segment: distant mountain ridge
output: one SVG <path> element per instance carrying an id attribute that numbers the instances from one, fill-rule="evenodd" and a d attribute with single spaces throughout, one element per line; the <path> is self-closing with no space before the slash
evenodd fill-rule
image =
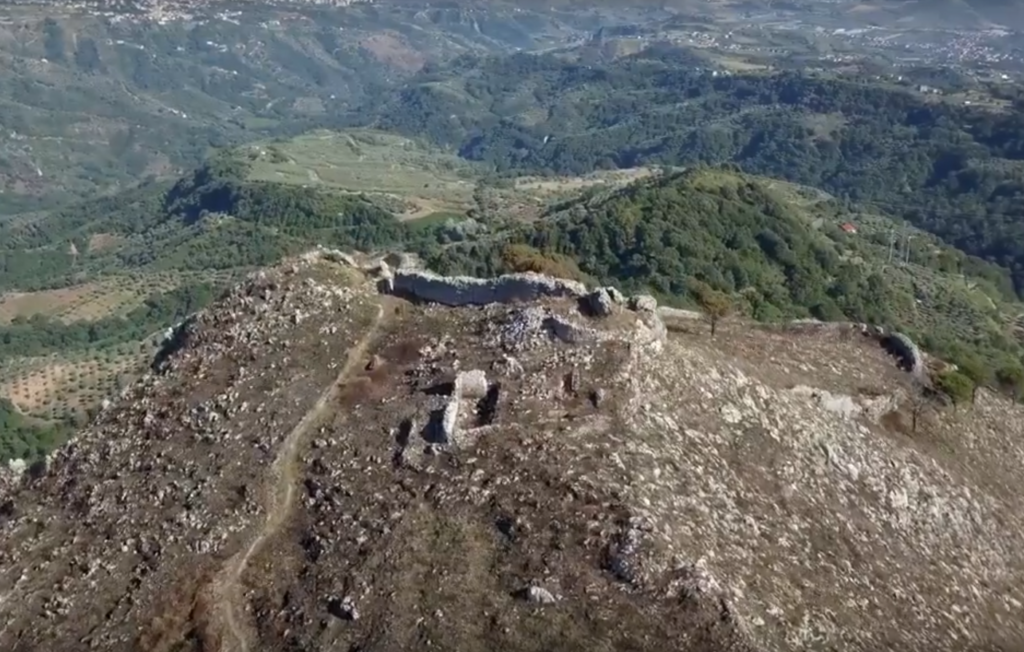
<path id="1" fill-rule="evenodd" d="M 909 26 L 953 28 L 981 28 L 1003 26 L 1015 29 L 1024 29 L 1024 2 L 1017 0 L 871 0 L 861 3 L 849 3 L 844 9 L 859 20 L 874 20 L 881 26 Z"/>

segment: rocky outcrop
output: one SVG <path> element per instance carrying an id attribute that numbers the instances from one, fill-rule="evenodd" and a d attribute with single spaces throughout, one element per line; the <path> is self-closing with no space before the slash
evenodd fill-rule
<path id="1" fill-rule="evenodd" d="M 699 319 L 703 318 L 703 314 L 698 311 L 673 308 L 666 306 L 658 306 L 656 312 L 660 317 L 672 319 L 687 319 L 685 320 Z"/>
<path id="2" fill-rule="evenodd" d="M 553 314 L 544 319 L 543 326 L 551 335 L 565 343 L 576 344 L 599 341 L 602 337 L 602 333 L 595 329 L 589 328 L 576 323 L 559 315 Z"/>
<path id="3" fill-rule="evenodd" d="M 896 332 L 889 334 L 882 342 L 892 354 L 899 358 L 906 371 L 919 380 L 923 380 L 926 375 L 926 368 L 923 356 L 919 348 L 909 337 L 902 333 Z"/>
<path id="4" fill-rule="evenodd" d="M 640 299 L 632 312 L 609 290 L 615 314 L 588 319 L 587 304 L 533 287 L 539 303 L 457 310 L 381 297 L 370 284 L 402 266 L 356 256 L 361 274 L 337 274 L 353 287 L 320 287 L 319 274 L 280 273 L 251 283 L 200 316 L 161 373 L 133 386 L 35 479 L 29 468 L 9 491 L 0 477 L 0 650 L 111 651 L 158 648 L 137 643 L 185 637 L 208 626 L 205 598 L 222 560 L 242 554 L 275 512 L 302 526 L 277 530 L 277 544 L 257 551 L 230 602 L 249 649 L 354 649 L 371 639 L 379 649 L 407 649 L 429 631 L 433 649 L 586 649 L 594 631 L 562 625 L 587 619 L 615 626 L 616 647 L 649 650 L 935 650 L 1024 649 L 1024 487 L 1022 482 L 1024 410 L 984 389 L 970 408 L 930 411 L 914 425 L 904 397 L 915 387 L 880 346 L 889 333 L 856 324 L 795 323 L 768 327 L 733 321 L 720 339 L 687 328 L 667 338 L 661 318 L 674 314 Z M 264 499 L 267 486 L 299 491 L 286 514 Z M 317 426 L 289 449 L 287 432 L 302 432 L 303 423 Z M 912 369 L 921 355 L 900 338 Z"/>
<path id="5" fill-rule="evenodd" d="M 424 271 L 399 269 L 394 272 L 392 291 L 396 294 L 427 302 L 431 302 L 453 307 L 472 305 L 486 305 L 496 303 L 528 302 L 546 298 L 580 298 L 587 294 L 586 286 L 579 282 L 555 278 L 534 273 L 511 274 L 489 279 L 461 276 L 447 277 Z"/>
<path id="6" fill-rule="evenodd" d="M 592 314 L 599 317 L 606 317 L 612 315 L 616 311 L 617 307 L 616 303 L 607 288 L 599 288 L 587 296 L 587 307 Z"/>
<path id="7" fill-rule="evenodd" d="M 639 312 L 655 312 L 658 307 L 657 300 L 653 297 L 649 295 L 637 295 L 629 298 L 629 305 L 630 309 Z"/>
<path id="8" fill-rule="evenodd" d="M 458 422 L 461 403 L 461 397 L 457 390 L 449 398 L 444 408 L 441 424 L 441 441 L 446 444 L 453 443 L 457 436 Z"/>
<path id="9" fill-rule="evenodd" d="M 488 383 L 486 374 L 483 370 L 477 369 L 461 372 L 457 376 L 455 382 L 455 393 L 463 397 L 479 399 L 487 395 L 488 389 Z"/>

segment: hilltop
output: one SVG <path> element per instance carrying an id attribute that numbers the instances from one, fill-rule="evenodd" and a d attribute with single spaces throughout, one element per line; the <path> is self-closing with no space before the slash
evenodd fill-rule
<path id="1" fill-rule="evenodd" d="M 727 294 L 735 312 L 766 323 L 805 318 L 858 321 L 891 326 L 909 334 L 933 354 L 976 370 L 971 381 L 996 388 L 1017 383 L 1024 333 L 1023 312 L 1005 270 L 963 254 L 896 219 L 839 200 L 819 190 L 738 172 L 734 167 L 671 169 L 637 168 L 576 176 L 493 177 L 481 166 L 419 140 L 367 129 L 336 132 L 316 131 L 293 139 L 264 141 L 224 151 L 173 185 L 152 184 L 115 197 L 81 204 L 28 221 L 0 225 L 0 333 L 8 344 L 0 346 L 0 393 L 26 413 L 41 419 L 81 422 L 141 371 L 166 329 L 213 298 L 242 275 L 318 244 L 365 250 L 405 249 L 443 272 L 488 275 L 527 270 L 549 272 L 651 293 L 668 305 L 693 309 L 705 287 Z M 35 446 L 21 436 L 0 446 L 3 455 L 34 457 Z M 856 224 L 856 234 L 841 230 L 844 223 Z"/>
<path id="2" fill-rule="evenodd" d="M 651 292 L 667 304 L 693 308 L 705 287 L 732 295 L 736 311 L 763 322 L 811 318 L 828 321 L 850 320 L 897 327 L 925 343 L 928 349 L 954 361 L 980 355 L 991 369 L 1018 365 L 1024 344 L 1021 303 L 1017 302 L 1003 270 L 970 257 L 897 220 L 847 204 L 814 189 L 738 172 L 734 166 L 659 173 L 619 187 L 595 185 L 568 200 L 554 203 L 540 219 L 526 223 L 514 223 L 479 240 L 458 243 L 427 260 L 444 271 L 487 275 L 528 268 L 553 270 L 602 283 L 615 283 L 636 292 Z"/>
<path id="3" fill-rule="evenodd" d="M 394 650 L 427 645 L 441 649 L 811 650 L 823 645 L 851 649 L 1012 649 L 1024 641 L 1018 617 L 1022 602 L 1021 407 L 983 389 L 973 406 L 954 408 L 923 396 L 874 331 L 854 324 L 797 324 L 763 328 L 738 320 L 723 323 L 713 339 L 702 321 L 611 290 L 590 294 L 576 282 L 527 275 L 490 281 L 448 279 L 410 269 L 401 255 L 379 260 L 317 251 L 253 276 L 181 327 L 148 376 L 130 388 L 52 458 L 0 491 L 0 573 L 5 587 L 0 645 L 9 650 L 127 649 Z"/>

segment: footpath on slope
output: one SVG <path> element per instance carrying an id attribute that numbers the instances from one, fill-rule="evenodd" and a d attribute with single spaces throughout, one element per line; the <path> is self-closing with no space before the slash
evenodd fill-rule
<path id="1" fill-rule="evenodd" d="M 273 465 L 272 480 L 267 499 L 266 520 L 260 531 L 247 547 L 227 561 L 214 585 L 215 607 L 227 640 L 222 640 L 221 652 L 249 652 L 249 645 L 238 614 L 242 606 L 241 580 L 251 559 L 268 539 L 274 535 L 287 520 L 293 506 L 296 480 L 295 462 L 301 443 L 323 414 L 325 409 L 338 395 L 341 388 L 365 355 L 368 348 L 385 322 L 385 298 L 381 297 L 377 314 L 368 330 L 349 352 L 344 365 L 336 379 L 321 395 L 315 404 L 285 438 Z"/>

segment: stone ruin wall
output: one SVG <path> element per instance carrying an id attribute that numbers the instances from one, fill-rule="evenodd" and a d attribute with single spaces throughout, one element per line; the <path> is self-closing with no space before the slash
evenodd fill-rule
<path id="1" fill-rule="evenodd" d="M 583 298 L 591 293 L 583 283 L 534 273 L 510 274 L 488 279 L 464 276 L 444 276 L 418 268 L 418 261 L 405 255 L 391 254 L 373 266 L 381 278 L 383 291 L 452 307 L 498 303 L 530 302 L 545 298 Z M 811 319 L 790 321 L 784 327 L 798 331 L 805 329 L 856 330 L 879 341 L 891 354 L 900 359 L 905 369 L 917 380 L 925 381 L 927 374 L 925 359 L 918 346 L 904 334 L 853 322 L 823 322 Z M 656 339 L 664 336 L 666 329 L 661 318 L 694 319 L 702 317 L 699 312 L 658 306 L 652 297 L 633 297 L 629 304 L 643 314 Z M 319 249 L 322 258 L 355 265 L 353 257 L 343 252 Z M 616 303 L 622 303 L 626 300 L 615 288 L 604 288 L 603 291 L 614 298 Z"/>
<path id="2" fill-rule="evenodd" d="M 544 298 L 580 298 L 587 294 L 587 287 L 579 282 L 555 278 L 534 273 L 511 274 L 489 279 L 461 276 L 447 277 L 424 271 L 399 269 L 392 274 L 390 290 L 395 294 L 412 296 L 418 299 L 453 307 L 472 305 L 484 305 L 496 303 L 529 302 Z"/>

